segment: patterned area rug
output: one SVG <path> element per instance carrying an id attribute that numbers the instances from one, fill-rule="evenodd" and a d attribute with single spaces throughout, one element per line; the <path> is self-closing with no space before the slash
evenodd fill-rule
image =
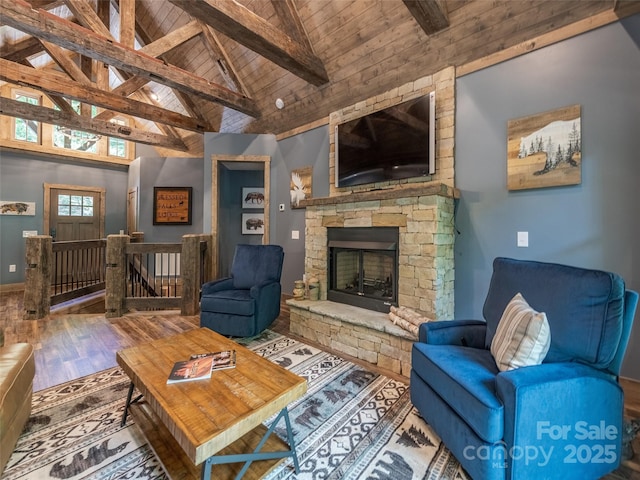
<path id="1" fill-rule="evenodd" d="M 261 336 L 238 342 L 308 380 L 308 393 L 289 407 L 301 469 L 299 475 L 293 472 L 290 459 L 282 462 L 268 475 L 267 480 L 294 479 L 352 479 L 397 480 L 421 479 L 465 480 L 469 477 L 411 405 L 407 384 L 370 372 L 339 357 L 267 330 Z M 131 419 L 121 428 L 120 423 L 129 381 L 119 368 L 113 368 L 81 379 L 34 393 L 32 416 L 2 476 L 2 480 L 83 479 L 167 479 L 160 463 Z M 285 439 L 283 428 L 275 431 Z M 212 478 L 218 479 L 213 468 Z"/>

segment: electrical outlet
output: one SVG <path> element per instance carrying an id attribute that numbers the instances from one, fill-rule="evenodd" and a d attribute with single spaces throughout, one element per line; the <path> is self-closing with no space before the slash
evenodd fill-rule
<path id="1" fill-rule="evenodd" d="M 15 264 L 11 264 L 10 266 L 9 264 L 9 272 L 11 273 L 15 273 L 16 271 L 16 266 Z"/>
<path id="2" fill-rule="evenodd" d="M 283 203 L 281 204 L 279 204 L 279 211 L 281 212 L 285 211 L 285 204 Z"/>

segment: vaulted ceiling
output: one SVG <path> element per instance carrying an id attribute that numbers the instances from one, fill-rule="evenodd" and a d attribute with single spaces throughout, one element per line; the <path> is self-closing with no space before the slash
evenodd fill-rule
<path id="1" fill-rule="evenodd" d="M 0 111 L 6 115 L 42 121 L 153 145 L 164 151 L 202 156 L 203 132 L 282 133 L 327 117 L 329 113 L 451 65 L 459 67 L 513 47 L 537 48 L 536 38 L 574 24 L 594 22 L 598 16 L 623 17 L 640 11 L 640 2 L 621 0 L 245 0 L 30 0 L 0 0 L 0 81 L 40 89 L 60 110 L 30 105 L 7 98 L 0 98 Z M 72 99 L 101 108 L 93 119 L 84 110 L 78 115 L 67 102 Z M 124 127 L 108 122 L 120 112 L 135 117 L 135 125 Z M 283 108 L 276 107 L 276 99 L 282 99 Z"/>

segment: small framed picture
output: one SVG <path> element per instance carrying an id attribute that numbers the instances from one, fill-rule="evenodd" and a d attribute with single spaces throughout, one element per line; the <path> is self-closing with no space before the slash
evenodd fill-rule
<path id="1" fill-rule="evenodd" d="M 264 213 L 242 213 L 242 234 L 264 234 Z"/>
<path id="2" fill-rule="evenodd" d="M 302 168 L 291 170 L 290 193 L 291 201 L 290 205 L 292 209 L 303 208 L 299 203 L 303 200 L 310 199 L 312 196 L 312 180 L 313 166 L 308 166 Z"/>
<path id="3" fill-rule="evenodd" d="M 31 216 L 35 216 L 36 210 L 36 202 L 4 201 L 0 201 L 0 215 L 14 215 Z"/>
<path id="4" fill-rule="evenodd" d="M 264 193 L 264 188 L 260 187 L 242 187 L 242 209 L 264 209 L 265 198 Z"/>

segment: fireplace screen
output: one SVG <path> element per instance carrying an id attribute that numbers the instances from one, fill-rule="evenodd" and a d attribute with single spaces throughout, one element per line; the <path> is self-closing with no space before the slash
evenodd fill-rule
<path id="1" fill-rule="evenodd" d="M 340 233 L 329 234 L 329 272 L 329 281 L 328 300 L 351 304 L 378 311 L 388 312 L 390 305 L 397 305 L 397 229 L 390 229 L 382 227 L 365 229 L 357 228 L 349 228 L 339 229 Z M 330 237 L 344 238 L 345 235 L 356 238 L 335 240 Z M 380 230 L 391 230 L 391 239 L 386 234 Z M 378 239 L 380 241 L 363 240 L 359 237 Z"/>

